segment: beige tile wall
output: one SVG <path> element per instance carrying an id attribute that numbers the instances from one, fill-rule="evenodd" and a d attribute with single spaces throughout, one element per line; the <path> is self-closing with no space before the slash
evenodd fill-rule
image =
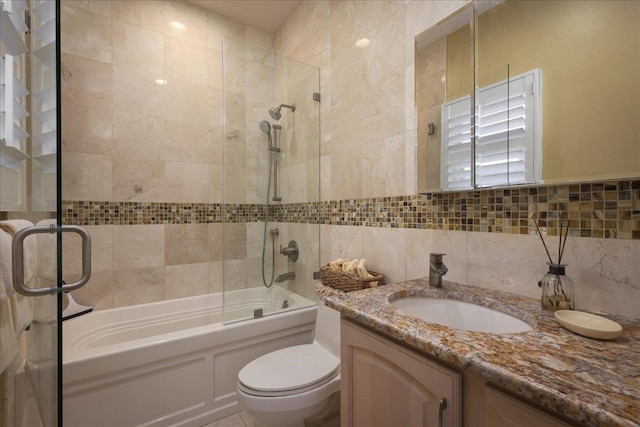
<path id="1" fill-rule="evenodd" d="M 170 203 L 241 203 L 264 204 L 269 165 L 266 136 L 258 128 L 259 121 L 269 119 L 268 109 L 283 103 L 297 103 L 296 116 L 284 109 L 282 120 L 279 194 L 290 203 L 319 199 L 318 106 L 310 94 L 319 91 L 317 69 L 275 56 L 271 35 L 180 1 L 135 1 L 64 1 L 62 6 L 63 104 L 63 199 L 71 201 L 159 202 Z M 131 225 L 99 225 L 87 227 L 93 236 L 93 278 L 88 285 L 77 292 L 77 300 L 100 309 L 220 291 L 224 279 L 229 289 L 261 284 L 262 226 L 252 223 L 182 224 Z M 282 231 L 275 248 L 295 238 L 301 245 L 301 261 L 289 265 L 284 257 L 276 254 L 277 274 L 295 270 L 301 282 L 318 262 L 318 225 L 276 224 Z M 65 275 L 68 281 L 80 274 L 77 238 L 65 237 Z M 310 297 L 313 286 L 296 284 L 298 291 Z M 184 29 L 172 28 L 172 21 L 182 22 Z M 268 241 L 268 261 L 272 253 Z M 106 215 L 119 217 L 115 211 Z M 315 232 L 315 240 L 307 237 Z"/>
<path id="2" fill-rule="evenodd" d="M 276 52 L 314 65 L 321 68 L 322 108 L 321 200 L 335 200 L 407 195 L 414 192 L 414 152 L 412 142 L 414 131 L 414 37 L 464 5 L 468 1 L 305 1 L 274 37 Z M 323 225 L 321 233 L 322 261 L 342 257 L 366 257 L 370 268 L 385 273 L 392 282 L 428 275 L 428 252 L 446 252 L 445 261 L 449 268 L 448 279 L 511 291 L 538 298 L 537 280 L 546 272 L 545 254 L 536 236 L 490 233 Z M 573 238 L 568 241 L 568 273 L 576 283 L 577 308 L 640 317 L 640 274 L 637 263 L 640 253 L 640 241 L 587 238 Z M 370 45 L 364 49 L 355 48 L 355 41 L 363 37 L 370 39 Z"/>
<path id="3" fill-rule="evenodd" d="M 63 44 L 65 121 L 83 123 L 65 135 L 64 168 L 75 171 L 64 177 L 66 200 L 122 200 L 263 203 L 252 189 L 265 177 L 266 158 L 248 147 L 266 143 L 256 125 L 263 117 L 264 98 L 247 96 L 230 90 L 223 95 L 221 82 L 210 76 L 220 75 L 219 51 L 223 34 L 265 49 L 271 45 L 270 36 L 208 12 L 205 17 L 183 2 L 81 2 L 66 2 L 62 12 L 81 21 L 81 25 L 63 30 Z M 467 1 L 424 1 L 305 1 L 273 39 L 278 53 L 320 68 L 322 134 L 320 190 L 322 201 L 406 195 L 414 192 L 414 150 L 412 144 L 414 130 L 414 36 L 467 3 Z M 426 256 L 433 251 L 447 252 L 448 279 L 505 289 L 534 297 L 538 296 L 537 277 L 545 273 L 544 254 L 535 238 L 529 236 L 426 230 L 322 226 L 322 262 L 340 256 L 367 257 L 372 269 L 386 273 L 392 282 L 426 275 Z M 90 290 L 104 307 L 164 297 L 177 290 L 168 290 L 166 277 L 185 265 L 195 265 L 191 272 L 202 280 L 206 263 L 210 289 L 221 284 L 223 262 L 226 282 L 239 287 L 248 279 L 247 266 L 255 264 L 261 251 L 259 226 L 246 225 L 246 258 L 221 260 L 220 240 L 209 224 L 208 260 L 166 267 L 170 253 L 165 247 L 162 267 L 154 265 L 161 254 L 149 254 L 146 265 L 118 271 L 110 262 L 98 262 L 102 269 L 94 274 L 95 281 L 117 284 L 110 291 L 98 286 Z M 636 303 L 640 296 L 636 261 L 640 253 L 640 242 L 576 237 L 570 243 L 569 270 L 576 281 L 578 308 L 640 316 Z M 304 190 L 286 186 L 302 173 L 315 174 L 312 157 L 294 149 L 295 138 L 312 133 L 315 125 L 302 124 L 303 114 L 296 114 L 295 135 L 284 135 L 292 154 L 283 160 L 283 191 L 295 201 L 304 198 Z M 263 170 L 254 183 L 222 170 L 217 148 L 206 144 L 187 147 L 181 135 L 201 141 L 204 134 L 225 147 L 244 142 L 247 151 L 236 153 L 246 169 Z M 153 51 L 155 38 L 143 29 L 161 35 L 165 86 L 154 85 L 153 60 L 140 62 L 117 39 L 132 36 Z M 227 76 L 261 76 L 270 60 L 257 50 L 239 53 L 238 61 L 226 65 L 238 71 Z M 181 67 L 196 50 L 215 60 L 201 60 L 197 67 Z M 194 23 L 179 34 L 166 26 L 173 18 Z M 219 138 L 223 97 L 229 133 Z M 294 224 L 280 224 L 282 243 L 292 234 L 305 234 L 300 229 L 285 235 Z M 282 94 L 285 74 L 276 67 L 276 93 Z M 132 277 L 141 277 L 145 285 L 131 298 Z M 355 48 L 354 42 L 364 36 L 372 41 L 366 49 Z M 251 86 L 255 94 L 266 96 L 259 77 Z M 140 134 L 136 144 L 126 143 L 129 128 Z M 240 90 L 243 80 L 227 80 L 227 88 Z M 247 65 L 247 56 L 264 65 L 262 70 Z M 308 198 L 318 187 L 312 182 L 306 190 Z M 192 115 L 184 113 L 198 104 L 202 109 Z M 170 235 L 162 225 L 164 245 Z M 111 263 L 119 258 L 111 247 Z M 94 38 L 86 37 L 90 28 L 97 33 Z M 314 234 L 314 227 L 307 228 L 306 236 Z M 115 241 L 115 227 L 108 226 Z M 126 119 L 113 112 L 126 113 Z"/>
<path id="4" fill-rule="evenodd" d="M 231 33 L 238 37 L 237 24 L 178 1 L 64 1 L 62 7 L 63 116 L 63 148 L 65 167 L 63 197 L 68 200 L 210 201 L 222 201 L 221 186 L 207 186 L 212 182 L 221 182 L 221 60 L 222 36 Z M 182 32 L 169 26 L 172 21 L 180 21 L 186 26 Z M 167 81 L 166 85 L 156 84 L 157 79 Z"/>
<path id="5" fill-rule="evenodd" d="M 255 188 L 247 190 L 247 178 L 236 179 L 237 192 L 231 184 L 224 189 L 223 150 L 230 170 L 241 167 L 245 178 L 249 168 L 266 170 L 265 157 L 252 147 L 265 141 L 255 141 L 259 130 L 245 136 L 247 98 L 243 90 L 225 98 L 238 109 L 227 108 L 227 135 L 222 134 L 222 109 L 223 101 L 222 60 L 223 36 L 268 49 L 273 45 L 271 35 L 180 1 L 78 1 L 66 0 L 62 2 L 63 132 L 63 200 L 75 200 L 210 203 L 258 201 L 258 185 L 266 175 L 253 179 Z M 245 224 L 229 224 L 222 239 L 223 224 L 103 225 L 86 227 L 93 236 L 92 281 L 77 293 L 77 299 L 98 309 L 214 292 L 222 289 L 223 244 L 227 245 L 226 255 L 229 262 L 246 265 L 247 233 Z M 274 80 L 263 67 L 247 68 L 243 58 L 237 70 L 243 84 L 245 72 L 262 84 L 250 89 L 267 98 L 260 106 L 264 119 L 273 98 L 274 84 L 264 84 L 265 79 Z M 65 279 L 72 280 L 80 275 L 78 241 L 65 236 Z M 172 21 L 182 22 L 184 29 L 175 29 L 170 25 Z"/>

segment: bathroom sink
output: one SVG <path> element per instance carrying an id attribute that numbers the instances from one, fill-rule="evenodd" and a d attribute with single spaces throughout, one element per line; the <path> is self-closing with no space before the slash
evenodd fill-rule
<path id="1" fill-rule="evenodd" d="M 394 307 L 404 313 L 424 320 L 428 322 L 435 323 L 449 327 L 469 331 L 495 333 L 517 333 L 529 331 L 533 329 L 529 324 L 511 315 L 480 305 L 455 300 L 423 297 L 410 297 L 395 300 L 391 302 Z"/>

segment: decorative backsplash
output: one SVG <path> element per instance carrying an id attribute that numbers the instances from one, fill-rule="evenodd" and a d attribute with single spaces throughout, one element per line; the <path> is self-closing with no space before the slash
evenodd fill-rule
<path id="1" fill-rule="evenodd" d="M 64 224 L 85 226 L 90 225 L 138 225 L 161 224 L 192 224 L 234 222 L 252 222 L 264 217 L 264 206 L 256 204 L 229 204 L 225 205 L 214 203 L 181 203 L 98 201 L 62 201 L 62 218 Z"/>
<path id="2" fill-rule="evenodd" d="M 493 189 L 420 195 L 340 200 L 306 203 L 278 204 L 269 206 L 271 220 L 276 222 L 428 229 L 519 234 L 529 234 L 535 231 L 534 219 L 551 235 L 556 235 L 561 220 L 570 220 L 570 236 L 627 239 L 640 239 L 640 179 L 593 183 Z M 64 201 L 63 206 L 63 220 L 66 225 L 85 225 L 179 224 L 231 222 L 236 223 L 262 221 L 265 205 L 251 204 L 182 203 L 82 201 Z"/>

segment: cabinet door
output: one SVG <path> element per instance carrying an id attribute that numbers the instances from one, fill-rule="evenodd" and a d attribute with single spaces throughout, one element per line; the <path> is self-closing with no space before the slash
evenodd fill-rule
<path id="1" fill-rule="evenodd" d="M 569 427 L 571 426 L 528 405 L 489 387 L 485 387 L 485 409 L 484 426 L 521 427 Z"/>
<path id="2" fill-rule="evenodd" d="M 439 427 L 440 407 L 441 399 L 446 399 L 447 408 L 442 411 L 442 426 L 461 426 L 461 408 L 460 395 L 461 375 L 448 369 L 350 322 L 342 319 L 341 330 L 341 357 L 342 361 L 341 370 L 342 380 L 341 423 L 342 427 L 387 427 L 391 426 L 416 427 Z"/>

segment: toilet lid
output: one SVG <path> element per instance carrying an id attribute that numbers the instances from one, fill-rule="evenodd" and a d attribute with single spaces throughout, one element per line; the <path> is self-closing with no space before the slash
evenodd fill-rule
<path id="1" fill-rule="evenodd" d="M 238 379 L 241 386 L 246 389 L 269 394 L 270 393 L 305 389 L 315 385 L 320 385 L 338 374 L 340 367 L 340 360 L 325 349 L 316 344 L 309 344 L 290 347 L 275 351 L 260 357 L 246 365 L 238 374 Z"/>

